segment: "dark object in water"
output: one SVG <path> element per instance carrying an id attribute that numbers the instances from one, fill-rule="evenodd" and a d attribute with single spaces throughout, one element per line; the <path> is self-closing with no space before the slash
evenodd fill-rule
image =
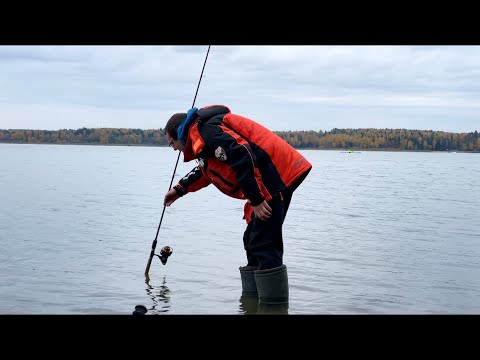
<path id="1" fill-rule="evenodd" d="M 147 311 L 147 308 L 143 305 L 138 305 L 134 307 L 136 308 L 135 309 L 132 314 L 133 315 L 137 316 L 138 315 L 145 315 Z"/>

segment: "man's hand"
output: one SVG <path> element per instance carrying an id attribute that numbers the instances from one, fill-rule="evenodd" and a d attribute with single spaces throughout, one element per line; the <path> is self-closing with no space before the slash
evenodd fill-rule
<path id="1" fill-rule="evenodd" d="M 262 221 L 266 221 L 270 218 L 272 214 L 272 209 L 265 200 L 262 203 L 256 206 L 252 206 L 254 212 L 256 217 Z"/>
<path id="2" fill-rule="evenodd" d="M 179 198 L 179 197 L 175 189 L 173 188 L 171 188 L 165 195 L 164 200 L 164 204 L 165 206 L 169 206 Z"/>

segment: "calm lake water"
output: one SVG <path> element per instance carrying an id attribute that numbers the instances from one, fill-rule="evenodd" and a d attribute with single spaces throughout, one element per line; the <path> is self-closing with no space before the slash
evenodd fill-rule
<path id="1" fill-rule="evenodd" d="M 145 280 L 144 273 L 163 210 L 163 197 L 170 184 L 178 153 L 163 147 L 136 147 L 0 144 L 0 314 L 131 314 L 137 304 L 146 305 L 149 314 L 249 314 L 253 311 L 240 302 L 241 284 L 238 267 L 246 263 L 242 240 L 244 228 L 243 201 L 227 198 L 212 186 L 183 197 L 165 211 L 158 237 L 157 252 L 166 244 L 174 249 L 165 266 L 155 256 L 152 262 L 149 281 Z M 480 314 L 480 154 L 396 152 L 359 152 L 301 150 L 314 166 L 311 173 L 295 193 L 284 225 L 285 263 L 288 269 L 290 291 L 289 314 Z M 184 163 L 182 154 L 173 183 L 195 166 L 196 162 Z"/>

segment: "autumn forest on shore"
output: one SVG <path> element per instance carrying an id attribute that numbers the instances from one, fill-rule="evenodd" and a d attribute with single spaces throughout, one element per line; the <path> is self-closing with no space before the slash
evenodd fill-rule
<path id="1" fill-rule="evenodd" d="M 294 147 L 300 149 L 316 149 L 383 150 L 434 151 L 453 151 L 480 152 L 480 138 L 477 131 L 466 133 L 455 133 L 439 131 L 425 130 L 391 129 L 333 129 L 329 131 L 273 131 Z M 164 129 L 150 129 L 146 130 L 125 128 L 81 128 L 76 130 L 70 129 L 54 130 L 0 129 L 0 143 L 35 144 L 76 144 L 105 145 L 156 146 L 167 146 Z"/>

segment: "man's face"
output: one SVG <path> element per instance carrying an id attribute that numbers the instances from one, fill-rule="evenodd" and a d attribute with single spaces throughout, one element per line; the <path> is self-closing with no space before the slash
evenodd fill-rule
<path id="1" fill-rule="evenodd" d="M 175 150 L 183 151 L 184 149 L 184 147 L 178 139 L 176 140 L 174 140 L 167 132 L 166 137 L 167 141 L 170 147 L 171 147 Z"/>

